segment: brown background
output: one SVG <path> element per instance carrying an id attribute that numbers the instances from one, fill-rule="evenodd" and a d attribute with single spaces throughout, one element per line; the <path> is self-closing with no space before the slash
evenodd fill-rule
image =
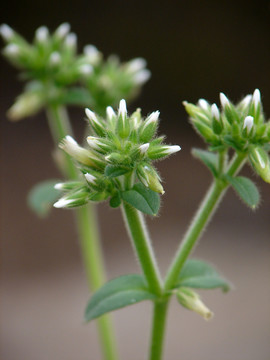
<path id="1" fill-rule="evenodd" d="M 191 157 L 190 148 L 203 145 L 189 125 L 181 104 L 182 100 L 196 101 L 200 96 L 218 103 L 218 93 L 223 90 L 234 102 L 257 87 L 261 90 L 266 114 L 270 115 L 270 60 L 269 1 L 164 1 L 147 2 L 133 1 L 95 2 L 79 0 L 75 2 L 9 1 L 2 13 L 1 22 L 7 23 L 31 40 L 37 26 L 48 25 L 53 31 L 61 22 L 69 21 L 79 40 L 79 47 L 92 42 L 107 56 L 113 52 L 119 54 L 123 61 L 139 55 L 147 59 L 152 76 L 139 99 L 128 107 L 132 110 L 140 106 L 145 114 L 158 108 L 161 112 L 161 133 L 167 133 L 168 142 L 182 145 L 182 152 L 158 166 L 164 180 L 166 192 L 160 217 L 148 221 L 158 259 L 164 273 L 185 229 L 210 182 L 210 176 L 203 166 Z M 59 176 L 51 160 L 52 143 L 48 131 L 44 113 L 16 124 L 9 124 L 4 114 L 23 85 L 16 80 L 16 72 L 1 58 L 1 237 L 2 241 L 1 322 L 1 360 L 48 360 L 101 359 L 94 324 L 82 325 L 82 316 L 86 301 L 89 297 L 81 261 L 77 238 L 71 211 L 54 210 L 48 219 L 40 220 L 26 207 L 26 194 L 35 183 L 44 179 Z M 165 360 L 186 359 L 229 360 L 270 360 L 270 332 L 269 237 L 270 187 L 253 175 L 250 169 L 244 169 L 258 183 L 263 199 L 260 209 L 254 212 L 246 208 L 230 190 L 196 251 L 196 256 L 213 262 L 235 285 L 236 290 L 224 296 L 218 291 L 202 292 L 203 299 L 216 314 L 209 324 L 197 316 L 181 308 L 173 300 L 169 318 Z M 104 204 L 98 207 L 103 244 L 107 263 L 108 278 L 139 271 L 119 213 Z M 140 360 L 145 358 L 149 336 L 151 307 L 149 303 L 143 303 L 114 313 L 121 358 L 127 360 Z M 72 110 L 71 115 L 79 139 L 83 131 L 83 110 Z"/>

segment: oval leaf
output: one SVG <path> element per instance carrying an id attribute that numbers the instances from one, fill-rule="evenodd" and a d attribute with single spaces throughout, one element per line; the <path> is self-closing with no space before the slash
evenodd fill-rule
<path id="1" fill-rule="evenodd" d="M 39 216 L 44 217 L 48 214 L 53 205 L 60 197 L 61 191 L 54 189 L 55 184 L 59 182 L 59 180 L 50 179 L 52 180 L 47 180 L 35 185 L 30 191 L 28 195 L 27 201 L 30 208 Z"/>
<path id="2" fill-rule="evenodd" d="M 231 286 L 229 282 L 218 274 L 214 267 L 207 263 L 203 261 L 195 259 L 189 259 L 185 264 L 182 269 L 179 276 L 177 283 L 176 288 L 185 287 L 207 289 L 221 288 L 225 293 L 229 290 Z"/>
<path id="3" fill-rule="evenodd" d="M 240 176 L 236 177 L 233 177 L 226 175 L 226 179 L 232 186 L 236 192 L 244 202 L 245 204 L 253 209 L 254 209 L 259 205 L 260 199 L 260 195 L 258 190 L 255 184 L 249 179 L 245 177 Z"/>
<path id="4" fill-rule="evenodd" d="M 131 190 L 125 191 L 121 193 L 122 199 L 131 205 L 135 208 L 146 214 L 154 216 L 158 213 L 160 206 L 160 196 L 155 192 L 150 189 L 145 187 L 143 184 L 139 183 L 136 183 Z"/>
<path id="5" fill-rule="evenodd" d="M 85 315 L 85 321 L 89 321 L 98 317 L 108 312 L 119 309 L 126 306 L 131 305 L 144 300 L 156 300 L 156 295 L 151 293 L 148 289 L 145 281 L 143 276 L 136 274 L 132 274 L 119 277 L 108 282 L 104 285 L 93 295 L 88 304 L 86 308 Z"/>
<path id="6" fill-rule="evenodd" d="M 218 175 L 217 165 L 218 161 L 217 160 L 217 155 L 211 152 L 205 150 L 197 149 L 192 149 L 192 155 L 200 160 L 205 164 L 215 177 Z"/>

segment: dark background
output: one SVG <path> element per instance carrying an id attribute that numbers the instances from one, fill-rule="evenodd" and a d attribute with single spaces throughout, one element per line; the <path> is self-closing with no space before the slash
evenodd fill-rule
<path id="1" fill-rule="evenodd" d="M 264 1 L 95 1 L 59 1 L 9 1 L 1 11 L 1 23 L 5 22 L 31 41 L 37 26 L 46 25 L 52 30 L 67 20 L 78 37 L 80 50 L 88 43 L 92 43 L 107 56 L 115 52 L 124 61 L 140 56 L 146 59 L 152 76 L 138 99 L 129 106 L 130 112 L 140 105 L 143 115 L 158 109 L 161 113 L 160 133 L 167 133 L 167 142 L 181 145 L 183 151 L 158 166 L 164 180 L 166 192 L 160 218 L 148 221 L 161 268 L 164 272 L 189 221 L 211 180 L 207 170 L 190 156 L 190 148 L 204 145 L 191 128 L 181 103 L 184 99 L 195 103 L 200 97 L 219 103 L 218 96 L 221 90 L 233 101 L 237 101 L 256 88 L 260 88 L 266 115 L 270 113 L 270 1 Z M 1 57 L 1 105 L 1 214 L 2 260 L 2 330 L 1 360 L 100 359 L 94 324 L 82 326 L 82 315 L 86 301 L 89 296 L 81 263 L 75 228 L 72 219 L 72 212 L 54 210 L 48 219 L 38 219 L 26 206 L 26 194 L 36 182 L 59 175 L 51 160 L 52 144 L 43 113 L 15 124 L 8 122 L 4 114 L 22 88 L 22 83 L 17 81 L 17 72 Z M 269 248 L 269 236 L 270 188 L 247 168 L 243 171 L 258 183 L 263 200 L 260 209 L 254 212 L 246 208 L 230 190 L 196 252 L 196 256 L 217 264 L 221 271 L 236 284 L 237 290 L 225 296 L 218 292 L 202 293 L 206 302 L 216 315 L 211 323 L 206 323 L 197 316 L 181 309 L 174 301 L 170 314 L 166 350 L 166 359 L 268 360 L 270 355 L 269 342 L 270 325 Z M 113 211 L 104 204 L 98 207 L 109 278 L 138 271 L 122 222 L 119 211 Z M 114 313 L 122 359 L 129 360 L 145 359 L 150 325 L 150 304 L 144 303 Z M 83 131 L 83 110 L 72 109 L 71 114 L 76 133 L 79 138 Z"/>

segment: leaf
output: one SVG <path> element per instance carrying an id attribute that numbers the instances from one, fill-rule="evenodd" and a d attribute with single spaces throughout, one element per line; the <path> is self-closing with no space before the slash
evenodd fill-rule
<path id="1" fill-rule="evenodd" d="M 195 259 L 189 259 L 185 264 L 182 269 L 179 276 L 176 288 L 183 287 L 197 288 L 204 289 L 208 289 L 221 288 L 225 293 L 229 290 L 231 286 L 229 282 L 218 274 L 218 272 L 209 264 L 203 261 Z"/>
<path id="2" fill-rule="evenodd" d="M 145 187 L 143 184 L 139 183 L 136 183 L 131 190 L 124 191 L 121 193 L 122 199 L 131 205 L 135 208 L 146 214 L 154 216 L 158 213 L 160 206 L 160 196 L 155 192 L 150 189 Z"/>
<path id="3" fill-rule="evenodd" d="M 110 201 L 110 205 L 112 208 L 116 208 L 120 206 L 121 204 L 121 198 L 119 192 L 118 192 L 112 197 L 111 197 Z"/>
<path id="4" fill-rule="evenodd" d="M 119 309 L 126 306 L 131 305 L 144 300 L 156 300 L 156 295 L 151 293 L 148 289 L 145 281 L 142 275 L 135 274 L 131 274 L 116 278 L 108 282 L 104 285 L 93 295 L 88 304 L 86 308 L 85 315 L 85 321 L 89 321 L 98 317 L 108 312 Z"/>
<path id="5" fill-rule="evenodd" d="M 117 177 L 125 174 L 130 171 L 130 169 L 125 167 L 111 165 L 107 165 L 105 169 L 105 175 L 109 177 Z"/>
<path id="6" fill-rule="evenodd" d="M 54 202 L 60 198 L 61 191 L 54 189 L 54 185 L 60 181 L 52 179 L 51 180 L 47 180 L 40 183 L 34 186 L 30 191 L 28 195 L 27 200 L 29 206 L 35 213 L 41 217 L 47 216 Z"/>
<path id="7" fill-rule="evenodd" d="M 217 154 L 204 150 L 198 149 L 192 149 L 192 154 L 194 157 L 199 159 L 205 164 L 215 177 L 217 177 L 218 173 L 217 166 L 218 162 L 217 158 Z"/>
<path id="8" fill-rule="evenodd" d="M 244 202 L 245 204 L 253 209 L 254 209 L 259 205 L 260 199 L 260 195 L 258 190 L 255 184 L 249 179 L 245 177 L 240 176 L 236 177 L 232 177 L 228 175 L 225 176 L 226 179 L 232 186 L 236 192 Z"/>

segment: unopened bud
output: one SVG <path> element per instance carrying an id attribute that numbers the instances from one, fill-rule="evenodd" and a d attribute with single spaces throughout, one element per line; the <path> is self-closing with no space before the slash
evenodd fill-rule
<path id="1" fill-rule="evenodd" d="M 45 26 L 41 26 L 43 27 L 39 27 L 36 31 L 36 40 L 41 43 L 43 43 L 47 41 L 49 36 L 49 32 L 47 27 Z"/>
<path id="2" fill-rule="evenodd" d="M 93 67 L 89 64 L 84 64 L 80 66 L 79 69 L 80 74 L 84 75 L 88 76 L 86 75 L 91 75 L 93 72 Z"/>
<path id="3" fill-rule="evenodd" d="M 163 194 L 164 194 L 164 190 L 160 182 L 160 179 L 155 169 L 149 164 L 140 164 L 137 168 L 137 175 L 139 179 L 145 186 L 158 193 Z"/>
<path id="4" fill-rule="evenodd" d="M 154 146 L 151 146 L 148 152 L 148 157 L 153 160 L 155 160 L 169 156 L 181 150 L 181 148 L 179 145 L 175 145 L 169 146 L 171 145 L 164 145 L 158 144 Z"/>
<path id="5" fill-rule="evenodd" d="M 49 56 L 49 61 L 50 65 L 55 66 L 60 64 L 61 60 L 61 58 L 60 53 L 55 51 L 56 52 L 51 53 L 50 58 Z"/>
<path id="6" fill-rule="evenodd" d="M 95 162 L 93 161 L 91 152 L 78 145 L 78 143 L 70 136 L 66 136 L 59 145 L 59 147 L 67 153 L 77 161 L 85 165 L 95 167 Z"/>
<path id="7" fill-rule="evenodd" d="M 100 120 L 98 118 L 94 112 L 87 108 L 85 109 L 85 113 L 90 122 L 91 125 L 93 129 L 98 136 L 104 136 L 105 132 L 104 126 Z"/>
<path id="8" fill-rule="evenodd" d="M 145 154 L 146 153 L 148 149 L 150 144 L 148 143 L 145 144 L 141 145 L 140 144 L 139 149 L 141 154 Z"/>
<path id="9" fill-rule="evenodd" d="M 141 58 L 136 58 L 130 61 L 126 64 L 127 66 L 127 70 L 132 73 L 138 72 L 146 67 L 146 63 L 145 59 Z"/>
<path id="10" fill-rule="evenodd" d="M 33 115 L 39 111 L 42 107 L 44 105 L 44 101 L 39 93 L 31 92 L 25 92 L 17 98 L 15 102 L 10 109 L 9 109 L 7 114 L 10 119 L 11 120 L 16 121 L 29 116 Z"/>
<path id="11" fill-rule="evenodd" d="M 112 107 L 110 106 L 109 105 L 106 109 L 106 111 L 107 119 L 111 121 L 112 119 L 116 117 L 116 115 Z"/>
<path id="12" fill-rule="evenodd" d="M 220 102 L 222 106 L 223 109 L 230 104 L 229 100 L 224 93 L 221 92 L 220 95 Z"/>
<path id="13" fill-rule="evenodd" d="M 141 85 L 148 81 L 151 76 L 151 72 L 149 70 L 145 69 L 144 69 L 137 72 L 133 75 L 133 79 L 136 85 Z"/>
<path id="14" fill-rule="evenodd" d="M 250 146 L 249 151 L 249 159 L 255 170 L 262 179 L 267 182 L 270 183 L 270 164 L 269 157 L 266 151 L 262 148 L 258 146 Z"/>
<path id="15" fill-rule="evenodd" d="M 95 46 L 91 45 L 86 45 L 84 48 L 84 53 L 87 57 L 90 63 L 94 65 L 98 64 L 100 61 L 102 56 L 101 54 Z"/>
<path id="16" fill-rule="evenodd" d="M 12 28 L 8 25 L 6 24 L 2 24 L 0 27 L 0 33 L 4 40 L 8 42 L 9 41 L 13 38 L 14 34 L 14 32 Z"/>
<path id="17" fill-rule="evenodd" d="M 192 289 L 181 287 L 183 288 L 178 289 L 176 293 L 177 298 L 179 303 L 184 307 L 197 313 L 202 316 L 205 320 L 209 320 L 213 317 L 213 313 L 209 310 L 201 300 L 198 294 L 191 290 Z"/>
<path id="18" fill-rule="evenodd" d="M 253 100 L 255 107 L 256 110 L 261 101 L 261 97 L 259 89 L 255 89 L 254 93 L 253 94 Z"/>
<path id="19" fill-rule="evenodd" d="M 91 184 L 95 184 L 97 179 L 97 178 L 89 173 L 87 173 L 84 175 L 88 183 L 89 182 Z"/>
<path id="20" fill-rule="evenodd" d="M 244 119 L 243 130 L 246 129 L 247 135 L 249 134 L 254 124 L 254 118 L 252 116 L 248 116 Z"/>
<path id="21" fill-rule="evenodd" d="M 206 100 L 201 98 L 201 99 L 198 100 L 198 105 L 204 110 L 208 110 L 209 106 L 209 104 Z"/>
<path id="22" fill-rule="evenodd" d="M 152 112 L 145 120 L 141 126 L 140 133 L 140 141 L 145 143 L 150 141 L 152 139 L 156 132 L 158 125 L 158 121 L 160 112 L 158 111 L 154 111 L 156 112 Z"/>
<path id="23" fill-rule="evenodd" d="M 77 35 L 74 33 L 69 33 L 66 37 L 65 41 L 65 45 L 69 48 L 71 49 L 75 49 L 77 44 Z"/>
<path id="24" fill-rule="evenodd" d="M 61 24 L 56 30 L 55 32 L 55 36 L 60 39 L 62 39 L 69 33 L 70 29 L 70 24 L 66 22 L 66 23 Z"/>
<path id="25" fill-rule="evenodd" d="M 9 57 L 11 58 L 15 58 L 21 53 L 20 48 L 18 45 L 11 43 L 12 44 L 8 44 L 4 49 L 4 54 Z"/>

